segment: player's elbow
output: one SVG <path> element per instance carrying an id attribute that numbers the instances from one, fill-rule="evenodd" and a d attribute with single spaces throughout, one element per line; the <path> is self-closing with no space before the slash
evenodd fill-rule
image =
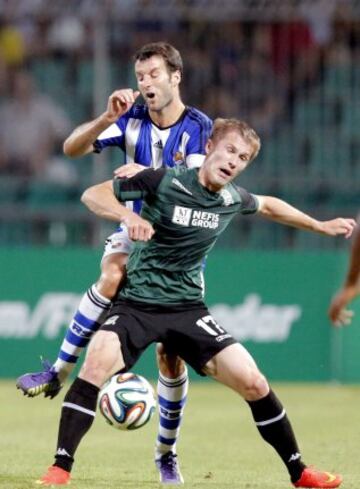
<path id="1" fill-rule="evenodd" d="M 63 151 L 64 155 L 70 158 L 77 158 L 85 155 L 91 152 L 92 151 L 92 147 L 87 147 L 84 151 L 84 148 L 79 148 L 74 142 L 71 137 L 70 135 L 64 142 L 63 145 Z"/>
<path id="2" fill-rule="evenodd" d="M 63 152 L 65 156 L 70 157 L 74 157 L 74 152 L 72 146 L 70 141 L 69 143 L 69 138 L 68 138 L 64 141 L 63 146 Z"/>
<path id="3" fill-rule="evenodd" d="M 107 193 L 106 184 L 97 184 L 87 188 L 82 194 L 80 199 L 83 204 L 91 210 L 100 205 L 104 197 L 104 193 Z"/>
<path id="4" fill-rule="evenodd" d="M 89 187 L 83 192 L 80 199 L 81 201 L 86 207 L 91 208 L 91 203 L 93 199 L 93 191 L 94 187 Z"/>
<path id="5" fill-rule="evenodd" d="M 269 214 L 271 207 L 271 205 L 269 205 L 271 201 L 271 198 L 267 196 L 257 196 L 258 202 L 258 213 L 262 215 L 262 216 L 266 216 Z"/>

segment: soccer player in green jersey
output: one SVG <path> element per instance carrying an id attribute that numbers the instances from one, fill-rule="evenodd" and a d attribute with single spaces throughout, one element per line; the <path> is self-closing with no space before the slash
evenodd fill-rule
<path id="1" fill-rule="evenodd" d="M 127 278 L 108 317 L 90 343 L 86 358 L 80 372 L 65 397 L 61 417 L 55 462 L 39 481 L 43 486 L 68 484 L 76 449 L 91 425 L 95 415 L 98 392 L 103 383 L 115 373 L 131 369 L 147 346 L 155 342 L 162 342 L 168 351 L 178 355 L 202 375 L 210 376 L 239 393 L 248 404 L 257 427 L 264 440 L 273 446 L 287 468 L 291 481 L 295 487 L 331 488 L 340 486 L 342 477 L 306 466 L 302 459 L 290 422 L 282 405 L 248 351 L 220 326 L 211 315 L 203 301 L 203 289 L 201 277 L 202 261 L 234 215 L 258 213 L 267 218 L 299 228 L 331 236 L 344 235 L 350 237 L 355 225 L 355 220 L 340 218 L 322 222 L 305 214 L 279 199 L 266 196 L 256 196 L 233 184 L 232 180 L 243 171 L 256 156 L 260 148 L 260 141 L 256 133 L 246 123 L 233 119 L 217 119 L 206 147 L 206 157 L 201 169 L 144 170 L 131 179 L 118 179 L 91 187 L 83 194 L 83 200 L 90 209 L 100 216 L 125 223 L 135 244 L 127 265 Z M 141 216 L 135 214 L 120 203 L 134 198 L 144 198 Z"/>

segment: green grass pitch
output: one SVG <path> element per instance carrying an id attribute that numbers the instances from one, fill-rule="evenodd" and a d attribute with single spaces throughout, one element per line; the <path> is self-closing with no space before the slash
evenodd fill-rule
<path id="1" fill-rule="evenodd" d="M 191 383 L 178 451 L 186 488 L 209 489 L 279 489 L 292 487 L 282 463 L 270 447 L 262 441 L 252 421 L 248 407 L 236 394 L 213 382 Z M 360 386 L 277 384 L 274 388 L 282 400 L 293 423 L 305 462 L 330 471 L 338 471 L 344 475 L 343 489 L 358 489 L 360 485 L 359 447 L 360 441 L 359 407 L 360 403 Z M 51 401 L 42 397 L 31 399 L 23 397 L 10 380 L 0 382 L 0 489 L 25 489 L 37 487 L 34 482 L 52 462 L 56 441 L 58 420 L 63 393 Z M 157 416 L 145 427 L 136 432 L 119 432 L 107 425 L 99 413 L 91 430 L 79 447 L 71 484 L 72 489 L 148 489 L 160 487 L 153 461 L 153 447 L 157 429 Z"/>

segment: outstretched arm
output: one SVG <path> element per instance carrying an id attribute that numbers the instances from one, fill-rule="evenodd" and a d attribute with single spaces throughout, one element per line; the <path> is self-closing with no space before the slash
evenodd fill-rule
<path id="1" fill-rule="evenodd" d="M 357 222 L 353 219 L 345 218 L 338 218 L 327 221 L 320 221 L 315 219 L 299 210 L 282 200 L 274 197 L 266 196 L 256 196 L 259 201 L 258 213 L 264 217 L 274 221 L 301 229 L 319 233 L 331 236 L 344 235 L 347 239 L 351 236 Z"/>
<path id="2" fill-rule="evenodd" d="M 150 240 L 154 233 L 154 229 L 149 222 L 143 219 L 138 215 L 127 208 L 121 203 L 117 199 L 114 194 L 112 180 L 90 187 L 82 193 L 81 201 L 94 213 L 100 217 L 122 223 L 127 227 L 130 239 L 135 240 L 146 241 Z"/>
<path id="3" fill-rule="evenodd" d="M 330 319 L 335 326 L 340 326 L 350 324 L 353 315 L 352 311 L 346 309 L 346 306 L 358 295 L 360 295 L 360 221 L 358 225 L 355 229 L 348 268 L 344 284 L 331 301 L 329 309 L 329 315 Z"/>
<path id="4" fill-rule="evenodd" d="M 63 150 L 66 156 L 75 158 L 83 156 L 93 151 L 93 144 L 101 133 L 107 129 L 131 108 L 140 92 L 129 89 L 124 89 L 113 92 L 109 98 L 105 112 L 95 119 L 89 122 L 80 125 L 71 133 L 65 141 L 63 146 Z"/>

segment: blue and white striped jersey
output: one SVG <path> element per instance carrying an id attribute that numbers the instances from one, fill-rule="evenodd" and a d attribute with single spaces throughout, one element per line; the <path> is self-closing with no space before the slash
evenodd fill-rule
<path id="1" fill-rule="evenodd" d="M 154 124 L 150 118 L 147 106 L 135 104 L 132 108 L 107 129 L 100 134 L 94 145 L 94 151 L 98 153 L 104 148 L 117 146 L 125 152 L 125 163 L 136 163 L 156 169 L 162 167 L 174 167 L 180 165 L 185 165 L 189 168 L 201 166 L 205 155 L 205 145 L 212 129 L 212 121 L 202 112 L 192 107 L 186 107 L 182 115 L 176 123 L 166 128 L 161 128 Z M 128 202 L 126 206 L 139 213 L 141 209 L 141 201 L 136 201 L 132 203 Z"/>
<path id="2" fill-rule="evenodd" d="M 182 115 L 176 123 L 166 128 L 161 128 L 152 122 L 146 105 L 133 105 L 131 109 L 107 129 L 100 134 L 94 145 L 94 151 L 100 153 L 104 147 L 117 146 L 125 152 L 126 163 L 139 163 L 151 168 L 172 167 L 183 164 L 190 168 L 201 166 L 205 153 L 205 144 L 211 132 L 212 122 L 204 113 L 192 107 L 186 107 Z"/>

